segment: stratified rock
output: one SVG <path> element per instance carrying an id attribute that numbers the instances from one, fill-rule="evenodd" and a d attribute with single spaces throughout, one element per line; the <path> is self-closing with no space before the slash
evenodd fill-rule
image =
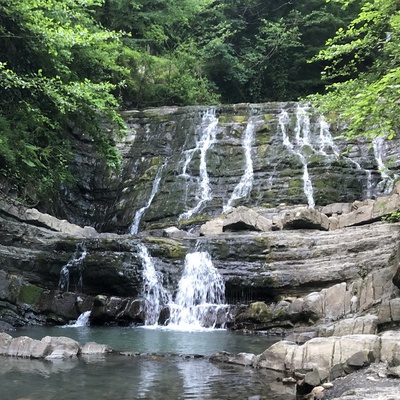
<path id="1" fill-rule="evenodd" d="M 266 232 L 271 230 L 272 225 L 272 221 L 260 215 L 255 211 L 243 206 L 239 206 L 241 207 L 233 208 L 227 212 L 226 211 L 225 218 L 223 221 L 223 232 L 232 231 L 244 231 L 248 230 L 261 231 Z"/>
<path id="2" fill-rule="evenodd" d="M 144 323 L 144 300 L 142 299 L 113 297 L 109 297 L 101 295 L 95 297 L 92 312 L 91 310 L 90 321 L 92 325 L 102 325 L 106 324 L 119 325 L 128 325 L 132 323 Z"/>
<path id="3" fill-rule="evenodd" d="M 380 348 L 381 344 L 380 338 L 375 335 L 351 335 L 340 337 L 318 338 L 312 339 L 304 344 L 299 346 L 292 342 L 284 341 L 279 342 L 273 345 L 258 357 L 257 367 L 283 371 L 307 370 L 309 371 L 316 370 L 325 370 L 329 371 L 337 364 L 345 364 L 355 353 L 367 351 L 370 358 L 379 360 L 381 356 Z"/>

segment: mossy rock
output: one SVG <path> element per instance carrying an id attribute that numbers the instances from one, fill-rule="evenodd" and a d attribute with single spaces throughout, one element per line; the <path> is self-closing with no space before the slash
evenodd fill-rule
<path id="1" fill-rule="evenodd" d="M 232 116 L 232 121 L 238 123 L 242 123 L 247 121 L 249 117 L 246 114 L 245 116 L 235 115 L 236 116 Z"/>
<path id="2" fill-rule="evenodd" d="M 172 259 L 184 259 L 186 255 L 186 250 L 184 246 L 179 242 L 175 240 L 166 238 L 154 237 L 146 237 L 144 240 L 145 242 L 157 245 L 157 249 L 161 255 L 165 256 Z"/>
<path id="3" fill-rule="evenodd" d="M 33 305 L 35 304 L 43 292 L 43 289 L 42 289 L 35 285 L 28 283 L 24 285 L 23 285 L 20 290 L 18 300 L 23 303 Z"/>
<path id="4" fill-rule="evenodd" d="M 253 320 L 264 321 L 268 321 L 271 319 L 272 315 L 270 310 L 267 304 L 259 301 L 260 302 L 255 302 L 250 304 L 248 309 L 247 312 L 249 318 Z"/>
<path id="5" fill-rule="evenodd" d="M 156 175 L 158 170 L 159 164 L 152 164 L 144 173 L 141 177 L 140 176 L 139 182 L 143 182 L 154 181 Z M 152 161 L 153 163 L 153 160 Z"/>

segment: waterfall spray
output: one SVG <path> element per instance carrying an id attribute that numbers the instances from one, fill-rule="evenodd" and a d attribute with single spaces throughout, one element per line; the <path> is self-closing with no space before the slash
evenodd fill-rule
<path id="1" fill-rule="evenodd" d="M 145 325 L 157 325 L 161 311 L 169 303 L 169 295 L 167 291 L 163 286 L 162 281 L 162 275 L 160 272 L 156 271 L 153 260 L 144 244 L 141 243 L 137 245 L 139 250 L 138 255 L 142 261 L 143 269 L 143 295 L 145 302 Z"/>
<path id="2" fill-rule="evenodd" d="M 183 274 L 180 280 L 177 293 L 174 302 L 169 304 L 170 310 L 170 321 L 169 326 L 181 329 L 186 329 L 211 328 L 223 326 L 226 320 L 226 314 L 228 306 L 225 303 L 225 286 L 221 276 L 213 265 L 210 255 L 206 252 L 194 252 L 186 255 Z"/>

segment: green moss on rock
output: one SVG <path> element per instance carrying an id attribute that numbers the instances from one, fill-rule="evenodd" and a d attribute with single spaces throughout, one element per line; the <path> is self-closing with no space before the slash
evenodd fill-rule
<path id="1" fill-rule="evenodd" d="M 184 259 L 186 254 L 186 250 L 184 246 L 179 242 L 175 240 L 166 238 L 154 237 L 146 237 L 145 242 L 149 243 L 156 244 L 161 255 L 165 256 L 172 259 Z"/>
<path id="2" fill-rule="evenodd" d="M 35 304 L 44 290 L 35 285 L 28 283 L 24 285 L 21 288 L 18 299 L 20 302 L 28 304 Z"/>

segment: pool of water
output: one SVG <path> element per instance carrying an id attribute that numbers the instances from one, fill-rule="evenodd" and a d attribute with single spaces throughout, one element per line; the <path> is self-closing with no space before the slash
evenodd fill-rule
<path id="1" fill-rule="evenodd" d="M 133 328 L 109 327 L 30 327 L 19 329 L 10 333 L 13 336 L 28 336 L 39 340 L 46 336 L 67 336 L 77 341 L 81 344 L 91 341 L 111 346 L 114 350 L 125 351 L 133 351 L 143 353 L 166 353 L 189 354 L 199 354 L 207 356 L 219 351 L 226 351 L 232 353 L 247 352 L 259 354 L 279 339 L 261 335 L 250 335 L 224 330 L 210 330 L 194 331 L 176 330 L 161 328 L 153 328 L 137 327 Z"/>
<path id="2" fill-rule="evenodd" d="M 285 386 L 278 382 L 279 374 L 268 371 L 233 365 L 212 363 L 206 357 L 213 353 L 222 350 L 233 353 L 248 352 L 259 354 L 275 341 L 265 336 L 247 335 L 221 330 L 198 332 L 185 332 L 160 329 L 130 328 L 95 328 L 90 327 L 68 328 L 49 328 L 39 327 L 21 329 L 13 332 L 13 336 L 24 335 L 39 339 L 47 335 L 71 337 L 82 344 L 90 340 L 107 344 L 118 350 L 141 352 L 141 356 L 131 357 L 112 354 L 105 357 L 80 357 L 79 359 L 50 361 L 9 358 L 5 357 L 0 359 L 0 400 L 105 400 L 109 399 L 116 400 L 146 399 L 153 400 L 185 400 L 189 399 L 236 400 L 242 399 L 295 400 L 294 387 Z M 205 358 L 196 358 L 184 356 L 190 354 L 203 354 Z"/>

